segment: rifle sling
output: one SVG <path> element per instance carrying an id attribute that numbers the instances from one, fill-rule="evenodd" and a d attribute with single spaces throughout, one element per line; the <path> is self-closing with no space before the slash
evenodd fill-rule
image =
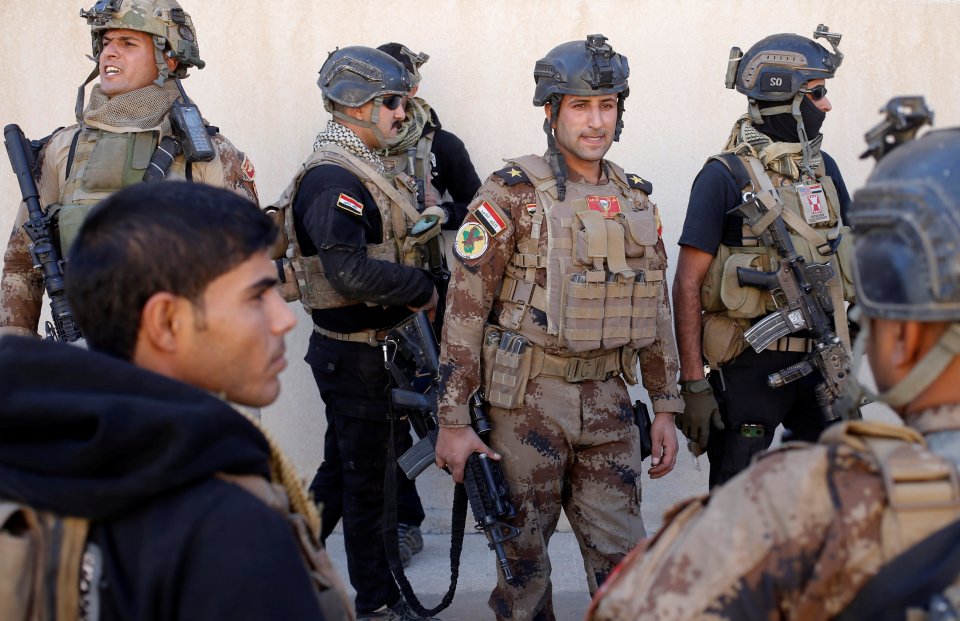
<path id="1" fill-rule="evenodd" d="M 773 184 L 763 168 L 758 158 L 748 157 L 752 175 L 760 189 L 770 191 L 777 200 L 779 207 L 780 215 L 788 226 L 804 238 L 815 250 L 829 245 L 826 239 L 820 235 L 798 215 L 788 209 L 783 209 Z M 831 300 L 833 304 L 834 330 L 843 343 L 848 353 L 851 354 L 851 349 L 846 306 L 844 302 L 842 288 L 840 281 L 840 274 L 836 273 L 828 284 Z"/>
<path id="2" fill-rule="evenodd" d="M 383 539 L 386 556 L 390 570 L 406 602 L 419 615 L 429 618 L 450 606 L 453 600 L 457 585 L 465 526 L 467 506 L 467 497 L 462 484 L 456 484 L 451 521 L 451 541 L 450 560 L 451 580 L 447 591 L 438 605 L 431 609 L 424 608 L 415 594 L 412 587 L 406 577 L 399 555 L 397 527 L 397 479 L 398 473 L 395 445 L 393 439 L 396 416 L 390 411 L 390 433 L 387 450 L 387 464 L 385 469 L 384 488 Z"/>

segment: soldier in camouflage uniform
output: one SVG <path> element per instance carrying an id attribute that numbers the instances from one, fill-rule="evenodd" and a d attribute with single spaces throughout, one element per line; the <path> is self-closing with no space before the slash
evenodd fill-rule
<path id="1" fill-rule="evenodd" d="M 147 174 L 159 179 L 184 179 L 230 189 L 256 202 L 255 171 L 249 159 L 211 126 L 206 128 L 214 149 L 212 160 L 188 162 L 181 152 L 182 138 L 173 128 L 169 112 L 175 101 L 184 97 L 178 83 L 190 67 L 203 68 L 192 21 L 175 0 L 99 0 L 91 10 L 81 12 L 91 27 L 93 53 L 97 65 L 83 86 L 99 75 L 101 81 L 94 86 L 85 108 L 83 88 L 78 95 L 77 124 L 52 134 L 39 154 L 39 198 L 46 211 L 56 210 L 61 253 L 64 257 L 88 210 L 95 204 L 125 186 L 144 181 Z M 33 268 L 28 237 L 21 227 L 27 219 L 26 205 L 21 205 L 5 254 L 0 286 L 0 331 L 28 335 L 35 334 L 41 311 L 43 288 L 41 273 Z"/>
<path id="2" fill-rule="evenodd" d="M 854 263 L 858 304 L 867 318 L 858 339 L 858 349 L 864 344 L 880 394 L 874 398 L 892 405 L 907 426 L 855 421 L 830 426 L 816 445 L 795 443 L 769 454 L 705 498 L 694 499 L 673 509 L 658 536 L 637 548 L 602 589 L 588 618 L 594 621 L 641 618 L 663 621 L 699 619 L 835 619 L 878 571 L 905 550 L 960 517 L 957 471 L 960 460 L 960 272 L 955 257 L 960 237 L 960 128 L 932 132 L 895 150 L 880 161 L 864 188 L 856 193 L 848 215 L 857 232 Z M 852 619 L 877 619 L 878 610 L 845 613 Z M 940 603 L 954 608 L 942 619 L 957 618 L 956 603 Z M 898 583 L 920 577 L 900 575 Z"/>
<path id="3" fill-rule="evenodd" d="M 649 183 L 603 158 L 620 133 L 629 72 L 626 58 L 614 52 L 601 34 L 557 46 L 536 64 L 534 105 L 545 107 L 549 155 L 515 158 L 485 181 L 459 230 L 441 351 L 440 433 L 436 449 L 437 465 L 450 467 L 456 480 L 462 479 L 464 463 L 472 452 L 484 452 L 501 462 L 518 514 L 515 523 L 523 533 L 505 545 L 518 585 L 507 584 L 501 575 L 488 603 L 498 618 L 554 619 L 547 547 L 563 508 L 580 542 L 591 593 L 645 532 L 640 513 L 641 453 L 626 383 L 635 383 L 638 354 L 644 382 L 654 406 L 652 478 L 663 476 L 673 468 L 677 447 L 673 416 L 682 408 L 676 384 L 678 365 L 664 275 L 666 260 Z M 490 404 L 491 448 L 483 444 L 469 425 L 468 399 L 480 387 Z"/>

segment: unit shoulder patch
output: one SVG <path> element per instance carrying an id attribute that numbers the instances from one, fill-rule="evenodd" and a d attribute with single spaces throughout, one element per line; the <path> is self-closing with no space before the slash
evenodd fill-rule
<path id="1" fill-rule="evenodd" d="M 493 173 L 497 176 L 499 176 L 506 186 L 511 187 L 520 183 L 530 183 L 530 181 L 526 174 L 518 167 L 512 165 Z"/>
<path id="2" fill-rule="evenodd" d="M 485 227 L 478 222 L 473 216 L 468 216 L 456 233 L 456 238 L 454 242 L 455 255 L 468 267 L 473 267 L 486 254 L 490 247 L 491 237 Z"/>
<path id="3" fill-rule="evenodd" d="M 244 158 L 240 168 L 243 179 L 248 182 L 254 182 L 256 174 L 255 168 L 252 162 L 246 154 L 244 154 Z"/>
<path id="4" fill-rule="evenodd" d="M 631 188 L 640 190 L 649 195 L 652 194 L 653 186 L 652 188 L 652 183 L 633 173 L 629 173 L 627 176 L 627 180 Z"/>
<path id="5" fill-rule="evenodd" d="M 340 193 L 336 204 L 337 208 L 344 210 L 351 214 L 359 217 L 363 217 L 363 204 L 359 201 L 345 194 Z"/>

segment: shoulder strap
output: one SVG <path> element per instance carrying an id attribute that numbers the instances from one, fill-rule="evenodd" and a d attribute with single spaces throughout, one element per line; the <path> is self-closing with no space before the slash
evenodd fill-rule
<path id="1" fill-rule="evenodd" d="M 75 133 L 72 139 L 68 155 L 66 166 L 66 177 L 68 180 L 70 176 L 79 138 L 83 130 L 82 124 Z"/>
<path id="2" fill-rule="evenodd" d="M 80 613 L 80 579 L 81 565 L 89 529 L 89 520 L 75 517 L 62 517 L 46 512 L 41 512 L 18 502 L 0 500 L 0 547 L 0 616 L 4 619 L 55 619 L 59 621 L 78 621 Z"/>
<path id="3" fill-rule="evenodd" d="M 855 598 L 835 619 L 835 621 L 858 621 L 864 619 L 879 621 L 901 621 L 906 618 L 906 611 L 910 608 L 927 609 L 932 598 L 957 582 L 960 575 L 960 522 L 954 522 L 945 528 L 933 534 L 890 561 L 860 589 Z"/>
<path id="4" fill-rule="evenodd" d="M 708 158 L 708 162 L 712 160 L 718 161 L 724 165 L 731 173 L 734 177 L 737 187 L 743 191 L 748 188 L 755 188 L 753 181 L 749 172 L 741 157 L 731 152 L 725 152 Z"/>
<path id="5" fill-rule="evenodd" d="M 824 444 L 844 445 L 871 456 L 881 472 L 888 503 L 882 522 L 882 543 L 885 558 L 890 559 L 930 534 L 960 517 L 960 487 L 956 469 L 952 463 L 929 450 L 923 437 L 912 428 L 865 421 L 848 421 L 832 425 L 821 435 L 820 442 Z"/>

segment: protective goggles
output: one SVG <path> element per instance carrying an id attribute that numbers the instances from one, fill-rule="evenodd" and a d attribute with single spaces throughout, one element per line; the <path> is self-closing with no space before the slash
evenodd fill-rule
<path id="1" fill-rule="evenodd" d="M 395 110 L 404 104 L 405 96 L 395 94 L 388 97 L 383 98 L 382 102 L 384 106 L 391 110 Z"/>
<path id="2" fill-rule="evenodd" d="M 826 97 L 828 91 L 827 90 L 826 86 L 821 84 L 816 86 L 811 89 L 801 89 L 800 92 L 810 94 L 814 101 L 818 101 Z"/>

